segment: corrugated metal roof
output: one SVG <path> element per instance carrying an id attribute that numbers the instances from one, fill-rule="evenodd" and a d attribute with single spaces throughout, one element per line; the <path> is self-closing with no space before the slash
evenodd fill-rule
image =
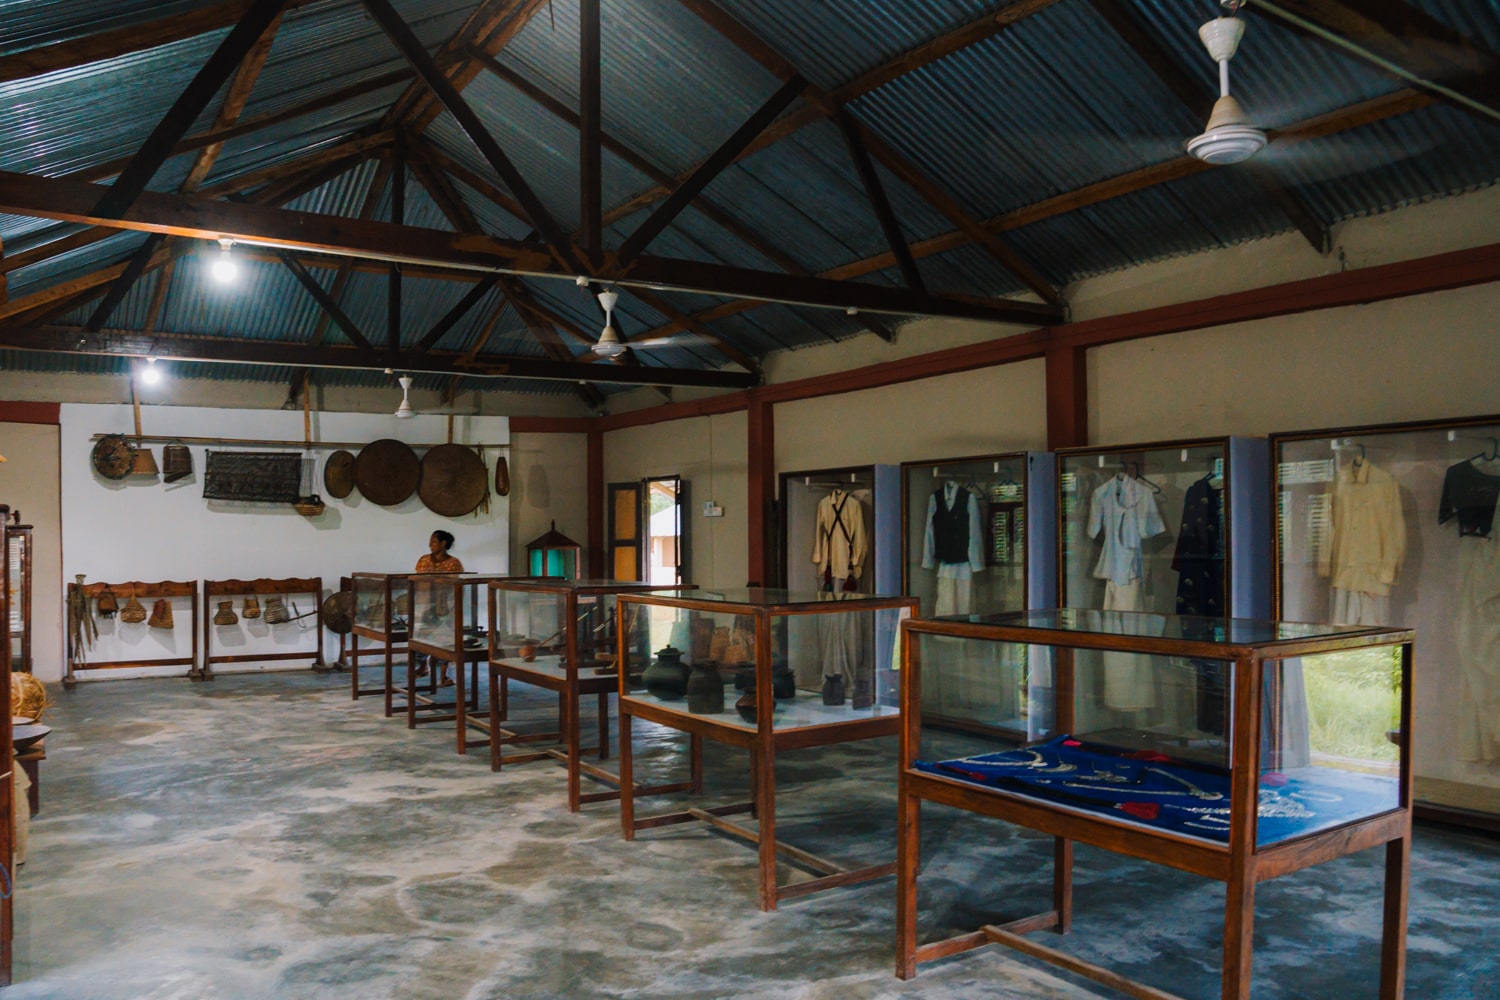
<path id="1" fill-rule="evenodd" d="M 852 102 L 852 112 L 976 219 L 987 219 L 1178 157 L 1217 88 L 1216 70 L 1195 35 L 1199 23 L 1219 12 L 1211 1 L 1137 0 L 1125 8 L 1202 92 L 1202 102 L 1178 97 L 1087 2 L 1058 2 L 981 41 L 907 73 Z M 663 171 L 686 172 L 710 153 L 779 87 L 778 78 L 675 0 L 603 4 L 603 130 Z M 226 33 L 222 31 L 0 86 L 0 169 L 56 176 L 132 155 Z M 1326 224 L 1493 183 L 1500 177 L 1500 132 L 1472 115 L 1439 105 L 1282 150 L 1273 144 L 1257 164 Z M 1001 237 L 1057 284 L 1167 256 L 1199 252 L 1286 231 L 1292 223 L 1243 169 L 1207 171 L 1035 222 Z M 889 249 L 838 129 L 821 119 L 724 170 L 700 197 L 814 274 L 881 255 Z M 722 8 L 818 85 L 831 91 L 900 55 L 1010 4 L 983 0 L 821 0 L 720 0 Z M 405 66 L 359 0 L 321 0 L 286 13 L 241 119 L 280 112 Z M 1250 9 L 1248 34 L 1232 67 L 1232 88 L 1257 123 L 1275 129 L 1398 90 L 1402 83 Z M 312 297 L 279 262 L 244 259 L 238 285 L 216 287 L 202 272 L 215 250 L 207 243 L 178 260 L 158 330 L 288 342 L 305 340 L 326 321 Z M 562 227 L 578 225 L 578 131 L 499 78 L 483 70 L 465 89 L 471 106 Z M 282 167 L 383 121 L 405 79 L 226 143 L 207 183 Z M 87 0 L 0 0 L 0 54 L 206 6 L 205 2 L 120 0 L 102 16 Z M 496 58 L 570 108 L 578 105 L 578 0 L 551 0 Z M 863 328 L 840 310 L 766 305 L 710 323 L 713 332 L 752 354 L 839 340 Z M 650 254 L 770 270 L 775 263 L 693 206 L 651 243 Z M 929 290 L 983 296 L 1022 291 L 1022 284 L 982 248 L 964 242 L 917 263 Z M 144 236 L 125 232 L 9 274 L 12 301 L 127 261 Z M 481 355 L 549 356 L 511 304 L 493 291 L 443 337 L 438 350 L 466 350 L 500 310 Z M 402 338 L 413 344 L 467 292 L 471 283 L 409 276 L 402 286 Z M 917 244 L 959 227 L 883 166 L 880 178 L 905 238 Z M 1500 1 L 1418 0 L 1415 6 L 1493 50 L 1500 49 Z M 291 203 L 301 211 L 352 217 L 365 204 L 377 167 L 369 161 Z M 433 52 L 468 20 L 478 0 L 398 0 L 398 9 Z M 367 337 L 385 341 L 387 279 L 382 272 L 353 273 L 341 301 Z M 597 305 L 568 282 L 530 279 L 536 300 L 593 338 L 602 323 Z M 0 215 L 0 237 L 9 256 L 45 246 L 82 227 Z M 420 137 L 498 187 L 494 171 L 445 112 Z M 644 366 L 717 367 L 725 358 L 707 344 L 685 338 L 636 355 Z M 456 180 L 453 184 L 484 231 L 518 240 L 533 228 Z M 604 155 L 605 206 L 624 204 L 655 183 L 610 153 Z M 147 274 L 110 316 L 109 326 L 135 330 L 146 321 L 157 275 Z M 421 183 L 408 179 L 405 221 L 424 228 L 453 228 Z M 4 352 L 2 364 L 106 371 L 123 362 Z M 627 338 L 667 324 L 664 316 L 626 293 L 617 317 Z M 197 155 L 191 152 L 167 160 L 151 188 L 176 191 Z M 661 204 L 657 200 L 606 227 L 606 246 L 617 246 Z M 717 295 L 669 292 L 671 307 L 691 314 L 724 301 Z M 271 366 L 229 366 L 210 377 L 283 379 L 288 373 Z M 327 384 L 382 384 L 380 373 L 327 373 Z M 107 284 L 58 323 L 85 323 Z M 888 266 L 857 280 L 888 286 L 903 280 Z M 389 186 L 375 193 L 373 218 L 389 218 Z M 536 391 L 567 392 L 570 384 L 523 380 Z M 192 128 L 207 128 L 219 109 L 215 98 Z M 314 264 L 314 278 L 330 288 L 334 270 Z M 569 353 L 587 348 L 564 333 Z"/>

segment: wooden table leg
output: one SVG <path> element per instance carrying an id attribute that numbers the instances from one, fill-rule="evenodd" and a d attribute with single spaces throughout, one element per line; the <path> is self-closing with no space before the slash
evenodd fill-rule
<path id="1" fill-rule="evenodd" d="M 1054 840 L 1054 868 L 1053 905 L 1057 915 L 1056 931 L 1061 934 L 1070 932 L 1073 909 L 1072 899 L 1074 848 L 1073 841 L 1057 836 Z"/>
<path id="2" fill-rule="evenodd" d="M 467 752 L 467 723 L 468 695 L 466 691 L 466 664 L 461 659 L 453 665 L 455 678 L 455 724 L 457 736 L 457 753 L 464 756 Z"/>
<path id="3" fill-rule="evenodd" d="M 1384 893 L 1380 991 L 1380 1000 L 1399 1000 L 1403 996 L 1406 954 L 1406 932 L 1408 919 L 1409 873 L 1411 851 L 1410 830 L 1404 836 L 1387 844 Z"/>
<path id="4" fill-rule="evenodd" d="M 774 799 L 775 794 L 774 751 L 767 745 L 752 751 L 752 768 L 757 776 L 756 800 L 759 831 L 759 906 L 762 911 L 774 911 L 777 906 L 777 860 Z"/>
<path id="5" fill-rule="evenodd" d="M 1255 885 L 1253 874 L 1242 869 L 1231 874 L 1226 887 L 1224 942 L 1221 1000 L 1249 1000 L 1252 970 Z"/>
<path id="6" fill-rule="evenodd" d="M 703 736 L 691 734 L 689 740 L 690 770 L 691 792 L 695 795 L 701 795 L 703 788 Z"/>
<path id="7" fill-rule="evenodd" d="M 609 696 L 607 691 L 600 691 L 598 695 L 598 709 L 599 759 L 605 759 L 609 758 L 608 710 Z"/>
<path id="8" fill-rule="evenodd" d="M 387 635 L 384 651 L 384 713 L 386 718 L 390 718 L 394 713 L 393 703 L 394 685 L 393 673 L 394 663 L 394 653 L 393 644 Z"/>
<path id="9" fill-rule="evenodd" d="M 918 876 L 920 868 L 920 799 L 908 793 L 904 774 L 899 783 L 898 796 L 896 950 L 896 975 L 903 980 L 914 978 L 916 973 Z"/>
<path id="10" fill-rule="evenodd" d="M 490 763 L 492 771 L 498 772 L 502 770 L 501 719 L 500 690 L 505 678 L 498 676 L 493 666 L 490 671 L 490 679 L 488 696 L 489 704 L 489 735 Z"/>
<path id="11" fill-rule="evenodd" d="M 576 685 L 571 683 L 561 696 L 563 701 L 562 710 L 566 713 L 567 755 L 568 807 L 570 812 L 578 812 L 581 806 L 581 779 L 579 767 L 581 751 L 579 696 Z"/>
<path id="12" fill-rule="evenodd" d="M 634 840 L 634 803 L 633 756 L 631 734 L 631 717 L 622 706 L 619 712 L 620 811 L 623 838 L 628 841 Z"/>
<path id="13" fill-rule="evenodd" d="M 351 662 L 351 692 L 353 700 L 358 700 L 360 696 L 360 678 L 358 648 L 358 634 L 351 633 L 347 636 L 349 643 L 349 654 Z M 344 654 L 341 648 L 341 661 Z M 345 638 L 341 637 L 341 645 Z"/>
<path id="14" fill-rule="evenodd" d="M 406 706 L 407 724 L 409 729 L 416 729 L 416 664 L 417 656 L 409 648 L 407 653 L 406 690 Z"/>

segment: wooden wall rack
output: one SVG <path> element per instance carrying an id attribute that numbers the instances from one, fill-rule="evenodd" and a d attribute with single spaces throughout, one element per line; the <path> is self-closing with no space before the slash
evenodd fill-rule
<path id="1" fill-rule="evenodd" d="M 84 671 L 169 666 L 189 666 L 187 676 L 197 679 L 198 650 L 196 625 L 201 617 L 198 595 L 198 581 L 163 581 L 155 582 L 127 581 L 123 582 L 100 582 L 68 585 L 70 596 L 81 589 L 91 611 L 100 594 L 108 588 L 122 604 L 132 596 L 143 603 L 163 599 L 186 598 L 190 601 L 188 631 L 192 645 L 189 657 L 171 656 L 157 658 L 137 657 L 120 660 L 88 662 L 83 659 L 83 651 L 70 647 L 68 651 L 66 685 L 75 682 L 77 673 Z"/>
<path id="2" fill-rule="evenodd" d="M 201 585 L 205 610 L 215 597 L 310 595 L 313 610 L 291 620 L 310 617 L 315 620 L 314 638 L 316 643 L 314 649 L 275 653 L 215 654 L 213 642 L 214 626 L 211 615 L 203 614 L 204 657 L 202 669 L 193 679 L 211 680 L 213 663 L 265 662 L 303 659 L 311 652 L 313 656 L 312 668 L 324 667 L 322 652 L 322 577 L 309 578 L 204 580 Z"/>

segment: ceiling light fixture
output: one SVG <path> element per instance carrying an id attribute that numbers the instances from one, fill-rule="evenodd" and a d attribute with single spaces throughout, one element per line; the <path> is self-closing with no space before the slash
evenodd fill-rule
<path id="1" fill-rule="evenodd" d="M 147 385 L 155 385 L 161 382 L 162 376 L 161 370 L 156 367 L 156 358 L 147 356 L 147 366 L 140 373 L 141 381 Z"/>
<path id="2" fill-rule="evenodd" d="M 221 249 L 219 255 L 211 265 L 211 272 L 214 278 L 221 283 L 230 283 L 236 278 L 238 271 L 238 266 L 231 254 L 233 240 L 228 237 L 221 237 L 218 241 Z"/>
<path id="3" fill-rule="evenodd" d="M 1229 92 L 1229 63 L 1235 54 L 1245 31 L 1244 22 L 1236 17 L 1219 17 L 1200 26 L 1199 35 L 1209 54 L 1218 63 L 1220 76 L 1220 96 L 1214 105 L 1206 130 L 1186 143 L 1188 154 L 1212 165 L 1236 164 L 1249 159 L 1266 146 L 1267 138 L 1263 131 L 1250 125 L 1243 108 Z"/>
<path id="4" fill-rule="evenodd" d="M 620 339 L 618 333 L 612 325 L 612 312 L 618 300 L 618 294 L 611 289 L 598 293 L 597 299 L 605 312 L 606 324 L 594 346 L 594 353 L 603 358 L 614 358 L 626 351 L 626 346 Z"/>
<path id="5" fill-rule="evenodd" d="M 409 376 L 401 376 L 398 381 L 402 388 L 403 396 L 402 400 L 394 414 L 397 419 L 409 419 L 416 415 L 409 401 L 409 390 L 414 380 Z"/>

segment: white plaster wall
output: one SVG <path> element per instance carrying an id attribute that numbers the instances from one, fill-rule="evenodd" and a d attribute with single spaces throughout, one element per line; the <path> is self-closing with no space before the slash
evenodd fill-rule
<path id="1" fill-rule="evenodd" d="M 511 538 L 511 563 L 520 573 L 526 565 L 526 544 L 546 533 L 554 520 L 558 531 L 587 547 L 588 514 L 587 479 L 587 435 L 582 433 L 522 433 L 512 437 L 510 469 L 512 488 L 510 496 Z"/>
<path id="2" fill-rule="evenodd" d="M 0 465 L 0 501 L 20 512 L 24 523 L 32 524 L 34 547 L 32 621 L 33 673 L 43 681 L 57 681 L 63 674 L 65 617 L 61 581 L 62 543 L 60 524 L 59 428 L 52 425 L 0 423 L 0 453 L 8 460 Z"/>
<path id="3" fill-rule="evenodd" d="M 858 392 L 782 403 L 774 408 L 777 471 L 812 470 L 879 463 L 888 464 L 1043 448 L 1046 441 L 1044 362 L 1037 360 L 1002 366 L 996 366 Z"/>
<path id="4" fill-rule="evenodd" d="M 455 534 L 454 552 L 470 571 L 505 572 L 509 564 L 509 500 L 492 496 L 488 513 L 450 519 L 431 513 L 416 496 L 390 509 L 370 503 L 356 491 L 343 501 L 325 497 L 328 508 L 319 518 L 304 518 L 288 506 L 210 502 L 202 498 L 205 446 L 192 446 L 195 475 L 168 485 L 157 479 L 112 482 L 96 475 L 89 460 L 94 434 L 134 431 L 129 405 L 64 404 L 61 409 L 61 483 L 64 580 L 85 573 L 86 582 L 273 578 L 322 576 L 325 595 L 337 587 L 339 577 L 354 571 L 405 571 L 425 552 L 429 533 L 441 527 Z M 143 408 L 142 425 L 146 434 L 299 441 L 303 436 L 303 414 L 296 411 L 253 411 L 160 406 Z M 313 416 L 314 440 L 362 443 L 389 436 L 415 444 L 446 441 L 447 418 L 427 415 L 401 422 L 388 415 L 320 413 Z M 140 656 L 188 655 L 191 645 L 185 601 L 174 605 L 175 628 L 171 632 L 110 621 L 88 658 L 94 663 Z M 217 630 L 216 652 L 246 654 L 313 649 L 314 636 L 289 625 L 269 630 L 262 620 Z M 507 417 L 462 417 L 455 422 L 455 442 L 503 445 L 509 440 Z M 88 679 L 186 672 L 183 667 L 99 671 Z M 317 492 L 322 493 L 322 469 L 330 450 L 315 450 Z M 325 633 L 325 658 L 337 653 L 337 638 Z M 312 597 L 297 598 L 300 611 L 311 610 Z M 498 449 L 485 451 L 491 474 Z M 258 450 L 252 446 L 216 446 L 229 450 Z M 248 662 L 222 669 L 255 669 Z M 160 462 L 160 445 L 152 445 Z"/>

